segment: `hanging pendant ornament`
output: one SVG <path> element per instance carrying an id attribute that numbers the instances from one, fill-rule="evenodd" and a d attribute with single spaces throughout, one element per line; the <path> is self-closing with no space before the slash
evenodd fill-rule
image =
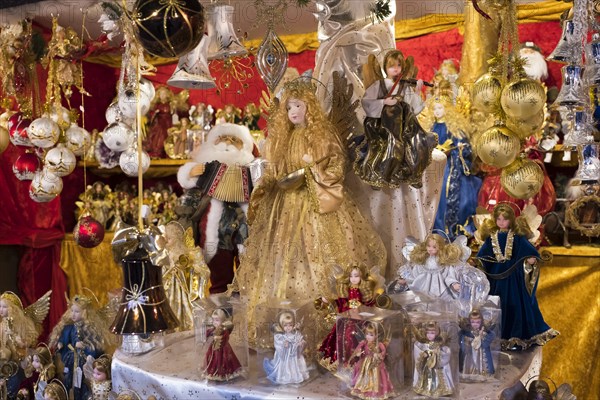
<path id="1" fill-rule="evenodd" d="M 579 46 L 575 32 L 575 25 L 573 20 L 566 20 L 562 22 L 562 32 L 560 41 L 552 52 L 547 58 L 548 61 L 553 61 L 563 63 L 569 63 L 577 58 L 577 47 Z"/>
<path id="2" fill-rule="evenodd" d="M 8 119 L 7 123 L 7 127 L 9 134 L 10 141 L 17 146 L 25 146 L 29 147 L 33 146 L 29 138 L 27 130 L 33 120 L 25 117 L 20 111 L 11 115 Z"/>
<path id="3" fill-rule="evenodd" d="M 132 17 L 135 24 L 135 34 L 143 48 L 149 53 L 158 57 L 177 58 L 193 50 L 199 43 L 204 32 L 204 9 L 198 0 L 136 0 Z"/>
<path id="4" fill-rule="evenodd" d="M 486 73 L 476 80 L 472 88 L 473 104 L 476 108 L 486 113 L 497 113 L 500 109 L 500 98 L 502 91 L 502 86 L 500 80 L 493 73 Z"/>
<path id="5" fill-rule="evenodd" d="M 238 39 L 232 22 L 234 11 L 234 7 L 230 5 L 216 4 L 212 4 L 207 12 L 207 28 L 208 42 L 207 59 L 210 60 L 236 57 L 246 55 L 247 51 Z"/>
<path id="6" fill-rule="evenodd" d="M 504 125 L 500 123 L 496 123 L 495 125 L 484 132 L 476 140 L 474 146 L 476 152 L 483 162 L 497 168 L 503 168 L 512 163 L 518 155 L 520 146 L 520 142 L 518 137 Z"/>
<path id="7" fill-rule="evenodd" d="M 257 68 L 268 88 L 273 93 L 278 84 L 283 77 L 288 65 L 288 52 L 284 44 L 274 31 L 270 25 L 265 37 L 259 46 L 258 52 L 256 58 Z"/>
<path id="8" fill-rule="evenodd" d="M 60 177 L 67 176 L 74 171 L 76 164 L 76 158 L 72 151 L 67 148 L 64 144 L 61 143 L 48 151 L 45 157 L 44 164 L 44 168 L 48 171 Z"/>
<path id="9" fill-rule="evenodd" d="M 121 154 L 119 160 L 119 164 L 124 173 L 129 176 L 134 177 L 138 177 L 138 168 L 139 162 L 137 146 L 138 145 L 134 144 Z M 147 152 L 141 149 L 142 167 L 142 174 L 146 172 L 150 165 L 150 158 Z"/>
<path id="10" fill-rule="evenodd" d="M 151 102 L 155 95 L 155 88 L 151 81 L 145 78 L 141 78 L 136 88 L 135 81 L 128 84 L 128 87 L 124 88 L 124 90 L 120 90 L 118 94 L 118 106 L 120 111 L 124 118 L 122 122 L 129 121 L 135 121 L 137 114 L 137 103 L 139 98 L 141 111 L 141 115 L 145 115 L 149 110 Z M 138 90 L 139 92 L 139 97 L 138 96 Z"/>
<path id="11" fill-rule="evenodd" d="M 564 65 L 561 69 L 563 76 L 562 85 L 558 95 L 552 106 L 555 107 L 560 106 L 564 106 L 571 109 L 585 107 L 589 105 L 590 103 L 588 94 L 586 90 L 586 85 L 583 79 L 585 68 L 578 65 Z"/>
<path id="12" fill-rule="evenodd" d="M 131 125 L 134 121 L 134 119 L 126 118 L 123 114 L 119 107 L 118 101 L 114 101 L 114 102 L 110 104 L 105 113 L 105 117 L 108 124 L 110 124 L 121 121 L 127 124 L 127 125 Z"/>
<path id="13" fill-rule="evenodd" d="M 33 120 L 27 130 L 29 139 L 33 145 L 42 148 L 50 148 L 56 144 L 60 135 L 60 126 L 47 115 Z"/>
<path id="14" fill-rule="evenodd" d="M 540 131 L 545 121 L 545 113 L 542 108 L 535 116 L 521 119 L 521 118 L 513 119 L 515 118 L 508 118 L 506 122 L 507 128 L 516 134 L 518 138 L 524 140 Z"/>
<path id="15" fill-rule="evenodd" d="M 202 90 L 216 88 L 214 80 L 210 73 L 206 57 L 209 41 L 207 35 L 204 35 L 197 47 L 192 51 L 179 59 L 178 65 L 172 75 L 167 82 L 168 85 L 185 89 L 198 89 Z"/>
<path id="16" fill-rule="evenodd" d="M 35 153 L 28 151 L 17 158 L 13 164 L 12 168 L 13 172 L 18 179 L 22 181 L 25 180 L 32 180 L 35 174 L 40 168 L 40 161 L 38 157 Z"/>
<path id="17" fill-rule="evenodd" d="M 511 164 L 502 170 L 500 180 L 503 189 L 512 197 L 519 199 L 529 199 L 539 192 L 542 186 L 544 179 L 544 174 L 540 166 L 535 162 L 531 160 L 522 158 L 518 158 Z"/>
<path id="18" fill-rule="evenodd" d="M 75 156 L 82 156 L 86 150 L 89 148 L 91 140 L 91 136 L 89 132 L 83 128 L 79 127 L 74 121 L 69 128 L 65 131 L 66 144 L 67 148 L 72 151 Z"/>
<path id="19" fill-rule="evenodd" d="M 594 142 L 594 135 L 597 131 L 593 124 L 593 118 L 588 110 L 581 110 L 573 112 L 573 118 L 570 122 L 570 125 L 568 130 L 564 137 L 563 144 L 564 148 L 573 148 L 580 145 L 590 144 Z"/>
<path id="20" fill-rule="evenodd" d="M 135 134 L 134 133 L 129 126 L 122 122 L 117 122 L 107 126 L 104 131 L 102 135 L 102 139 L 107 148 L 111 150 L 117 152 L 123 152 L 130 146 L 134 139 Z"/>
<path id="21" fill-rule="evenodd" d="M 509 118 L 518 119 L 526 119 L 534 116 L 543 109 L 546 99 L 546 95 L 543 87 L 539 81 L 526 77 L 521 77 L 516 80 L 506 85 L 502 91 L 500 101 L 504 112 Z"/>
<path id="22" fill-rule="evenodd" d="M 31 199 L 37 202 L 48 202 L 54 199 L 61 193 L 63 186 L 62 178 L 44 169 L 41 170 L 35 173 L 30 186 L 29 193 Z"/>
<path id="23" fill-rule="evenodd" d="M 592 144 L 578 145 L 578 158 L 579 166 L 575 174 L 575 179 L 582 183 L 588 184 L 600 181 L 600 143 L 590 143 Z"/>
<path id="24" fill-rule="evenodd" d="M 47 116 L 59 126 L 62 130 L 68 129 L 71 123 L 71 115 L 69 110 L 61 105 L 55 104 L 51 106 L 50 111 Z"/>
<path id="25" fill-rule="evenodd" d="M 590 85 L 596 86 L 600 85 L 600 34 L 596 33 L 593 36 L 593 40 L 586 45 L 586 51 L 585 55 L 586 63 L 583 79 L 584 77 L 584 82 L 586 82 Z"/>
<path id="26" fill-rule="evenodd" d="M 73 236 L 76 243 L 83 248 L 93 248 L 99 245 L 103 241 L 105 234 L 105 230 L 102 224 L 95 219 L 86 210 L 79 219 L 73 231 Z"/>

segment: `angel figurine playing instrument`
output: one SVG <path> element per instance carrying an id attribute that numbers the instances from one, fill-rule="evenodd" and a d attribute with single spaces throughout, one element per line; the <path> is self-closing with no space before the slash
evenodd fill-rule
<path id="1" fill-rule="evenodd" d="M 309 378 L 309 373 L 303 353 L 306 343 L 297 323 L 296 324 L 294 313 L 290 311 L 284 311 L 279 314 L 274 336 L 275 355 L 272 360 L 265 358 L 263 364 L 268 379 L 274 383 L 280 384 L 301 383 Z"/>
<path id="2" fill-rule="evenodd" d="M 378 338 L 378 323 L 368 322 L 363 330 L 365 337 L 358 345 L 354 351 L 351 359 L 358 358 L 353 367 L 351 375 L 351 394 L 362 399 L 386 399 L 395 396 L 394 388 L 389 376 L 385 362 L 386 353 L 387 351 L 386 344 Z"/>
<path id="3" fill-rule="evenodd" d="M 234 327 L 231 316 L 227 310 L 223 309 L 216 309 L 211 313 L 212 327 L 207 330 L 207 336 L 210 340 L 204 361 L 204 375 L 208 380 L 225 381 L 233 379 L 241 375 L 242 371 L 242 367 L 229 342 L 231 332 Z"/>
<path id="4" fill-rule="evenodd" d="M 422 395 L 436 398 L 444 396 L 451 396 L 454 392 L 455 385 L 452 376 L 450 365 L 450 361 L 452 356 L 451 349 L 445 343 L 439 326 L 437 322 L 427 322 L 416 333 L 416 340 L 414 344 L 413 355 L 414 368 L 412 388 L 417 393 Z"/>
<path id="5" fill-rule="evenodd" d="M 500 203 L 494 207 L 491 218 L 486 219 L 475 236 L 484 241 L 477 255 L 482 264 L 490 282 L 490 295 L 498 295 L 501 300 L 503 349 L 525 349 L 532 345 L 543 345 L 560 333 L 549 327 L 544 320 L 536 299 L 536 292 L 539 275 L 538 261 L 541 256 L 535 248 L 528 240 L 533 234 L 525 218 L 515 216 L 515 211 L 509 203 Z"/>
<path id="6" fill-rule="evenodd" d="M 403 182 L 418 188 L 422 187 L 422 174 L 431 161 L 433 150 L 437 144 L 436 134 L 424 131 L 415 116 L 425 107 L 419 92 L 423 84 L 421 80 L 413 79 L 417 72 L 412 56 L 405 58 L 400 50 L 391 50 L 385 54 L 383 64 L 387 78 L 383 77 L 380 66 L 375 55 L 370 55 L 363 71 L 366 90 L 362 102 L 366 115 L 364 123 L 365 138 L 356 147 L 356 158 L 354 162 L 354 171 L 365 182 L 376 187 L 398 188 Z M 417 85 L 415 89 L 410 86 L 413 82 Z"/>
<path id="7" fill-rule="evenodd" d="M 19 297 L 15 293 L 8 291 L 0 294 L 0 362 L 4 365 L 2 373 L 10 365 L 12 370 L 5 382 L 8 398 L 14 398 L 18 393 L 20 382 L 26 377 L 19 363 L 26 357 L 27 349 L 34 346 L 41 331 L 41 325 L 49 310 L 51 290 L 30 306 L 24 308 Z"/>
<path id="8" fill-rule="evenodd" d="M 456 299 L 460 291 L 459 278 L 454 267 L 462 262 L 463 251 L 456 243 L 448 243 L 440 234 L 428 234 L 424 241 L 413 248 L 409 256 L 409 263 L 399 268 L 398 275 L 395 285 L 402 286 L 408 285 L 411 290 L 435 299 L 448 300 Z"/>
<path id="9" fill-rule="evenodd" d="M 460 352 L 459 355 L 459 368 L 461 379 L 477 381 L 485 380 L 488 377 L 493 376 L 495 372 L 494 361 L 492 356 L 491 345 L 496 336 L 492 330 L 485 326 L 486 322 L 479 310 L 473 310 L 463 322 L 459 335 Z"/>

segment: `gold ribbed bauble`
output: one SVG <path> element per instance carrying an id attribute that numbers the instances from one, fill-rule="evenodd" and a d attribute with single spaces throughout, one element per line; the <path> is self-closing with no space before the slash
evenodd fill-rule
<path id="1" fill-rule="evenodd" d="M 502 91 L 500 100 L 502 108 L 509 118 L 518 119 L 523 119 L 532 117 L 542 110 L 546 100 L 546 95 L 543 87 L 540 82 L 526 77 L 523 77 L 506 85 Z"/>
<path id="2" fill-rule="evenodd" d="M 523 119 L 518 119 L 508 118 L 506 122 L 506 126 L 517 135 L 520 139 L 524 140 L 540 131 L 544 123 L 545 119 L 545 115 L 544 110 L 540 110 L 537 114 L 532 117 L 527 118 Z"/>
<path id="3" fill-rule="evenodd" d="M 9 134 L 8 130 L 4 127 L 0 125 L 0 155 L 6 149 L 10 141 L 9 138 Z"/>
<path id="4" fill-rule="evenodd" d="M 479 136 L 475 142 L 475 150 L 477 154 L 483 162 L 497 168 L 502 168 L 512 163 L 518 155 L 520 147 L 520 142 L 518 137 L 509 129 L 505 125 L 498 123 L 488 129 Z"/>
<path id="5" fill-rule="evenodd" d="M 476 80 L 477 81 L 473 84 L 472 93 L 472 99 L 474 107 L 484 112 L 495 113 L 500 110 L 500 98 L 502 90 L 501 83 L 498 78 L 488 73 L 486 73 Z"/>
<path id="6" fill-rule="evenodd" d="M 527 159 L 518 158 L 511 164 L 502 170 L 500 182 L 504 190 L 512 197 L 519 199 L 529 199 L 539 192 L 542 186 L 544 178 L 544 174 L 540 166 L 534 161 Z"/>

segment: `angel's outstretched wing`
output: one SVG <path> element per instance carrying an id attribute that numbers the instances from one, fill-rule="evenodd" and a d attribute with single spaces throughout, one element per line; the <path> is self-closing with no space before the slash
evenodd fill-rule
<path id="1" fill-rule="evenodd" d="M 470 256 L 472 251 L 471 249 L 468 245 L 468 241 L 467 237 L 463 235 L 458 235 L 460 236 L 457 236 L 453 243 L 456 246 L 461 249 L 461 255 L 460 260 L 465 263 Z"/>
<path id="2" fill-rule="evenodd" d="M 410 261 L 410 255 L 413 250 L 419 243 L 419 241 L 415 238 L 411 236 L 410 236 L 405 239 L 405 244 L 402 249 L 402 255 L 404 256 L 405 260 Z"/>
<path id="3" fill-rule="evenodd" d="M 521 211 L 521 216 L 525 218 L 529 227 L 534 235 L 529 241 L 534 244 L 539 240 L 541 233 L 539 230 L 539 228 L 542 222 L 542 216 L 538 212 L 537 207 L 533 204 L 529 204 L 523 208 L 522 213 Z"/>
<path id="4" fill-rule="evenodd" d="M 35 324 L 37 333 L 41 333 L 41 326 L 49 311 L 50 301 L 50 297 L 53 290 L 50 290 L 47 292 L 35 302 L 29 306 L 24 309 L 25 315 L 33 320 Z"/>
<path id="5" fill-rule="evenodd" d="M 378 294 L 384 293 L 385 291 L 385 278 L 381 275 L 379 266 L 375 266 L 370 269 L 369 274 L 369 279 L 375 282 L 374 292 Z"/>
<path id="6" fill-rule="evenodd" d="M 334 71 L 332 77 L 332 94 L 331 109 L 328 116 L 329 119 L 342 137 L 348 139 L 354 136 L 360 124 L 356 115 L 356 110 L 359 104 L 359 100 L 352 101 L 352 97 L 355 89 L 339 71 Z"/>
<path id="7" fill-rule="evenodd" d="M 93 364 L 95 360 L 92 356 L 88 356 L 84 365 L 83 364 L 83 369 L 84 377 L 89 381 L 93 380 Z"/>
<path id="8" fill-rule="evenodd" d="M 485 207 L 478 206 L 476 209 L 476 213 L 473 218 L 474 224 L 477 230 L 475 231 L 474 236 L 478 243 L 483 243 L 484 241 L 481 236 L 481 232 L 480 229 L 486 219 L 491 218 L 491 214 Z"/>

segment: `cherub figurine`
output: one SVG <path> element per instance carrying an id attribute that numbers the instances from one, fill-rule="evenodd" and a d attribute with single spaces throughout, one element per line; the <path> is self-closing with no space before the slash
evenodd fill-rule
<path id="1" fill-rule="evenodd" d="M 375 306 L 376 294 L 378 283 L 374 276 L 368 272 L 365 265 L 352 265 L 344 270 L 336 279 L 338 297 L 334 302 L 324 297 L 316 300 L 326 304 L 335 303 L 338 314 L 358 307 L 362 305 Z M 319 361 L 321 365 L 330 370 L 336 370 L 338 363 L 338 358 L 344 357 L 347 359 L 342 359 L 343 364 L 348 362 L 348 357 L 356 346 L 357 342 L 356 337 L 348 332 L 338 333 L 337 331 L 335 322 L 328 335 L 321 344 L 318 350 L 321 356 Z M 342 335 L 344 339 L 344 354 L 340 356 L 337 352 L 337 341 L 338 335 Z M 352 324 L 348 322 L 347 327 L 352 330 Z"/>
<path id="2" fill-rule="evenodd" d="M 225 123 L 232 123 L 236 124 L 240 123 L 241 119 L 241 110 L 232 104 L 226 104 L 223 109 L 217 110 L 216 115 L 216 124 Z"/>
<path id="3" fill-rule="evenodd" d="M 43 399 L 44 390 L 48 384 L 56 375 L 56 370 L 50 350 L 45 344 L 40 344 L 29 356 L 30 363 L 34 371 L 31 376 L 27 380 L 31 380 L 31 384 L 26 385 L 26 387 L 20 390 L 18 398 L 25 399 L 34 399 L 38 400 Z"/>
<path id="4" fill-rule="evenodd" d="M 205 356 L 203 373 L 208 380 L 225 381 L 233 379 L 241 375 L 242 371 L 242 367 L 229 342 L 231 332 L 234 327 L 231 316 L 227 310 L 223 309 L 215 309 L 211 315 L 212 319 L 212 327 L 207 330 L 207 336 L 209 339 L 209 345 Z"/>
<path id="5" fill-rule="evenodd" d="M 386 399 L 395 396 L 393 385 L 391 381 L 385 364 L 385 360 L 387 349 L 384 341 L 379 340 L 378 323 L 367 322 L 364 331 L 365 339 L 360 342 L 352 354 L 351 364 L 353 358 L 359 358 L 354 364 L 351 376 L 351 394 L 362 399 Z"/>
<path id="6" fill-rule="evenodd" d="M 164 142 L 168 136 L 168 129 L 173 126 L 173 117 L 175 110 L 173 101 L 174 97 L 173 93 L 167 86 L 159 86 L 156 90 L 155 96 L 151 103 L 148 114 L 149 122 L 147 128 L 147 135 L 144 141 L 143 147 L 151 158 L 164 158 L 166 154 L 164 150 Z"/>
<path id="7" fill-rule="evenodd" d="M 533 234 L 525 217 L 515 217 L 515 211 L 509 203 L 500 203 L 494 207 L 491 217 L 485 220 L 475 236 L 484 241 L 477 255 L 490 281 L 490 295 L 500 296 L 502 313 L 502 349 L 524 349 L 532 345 L 543 345 L 560 333 L 549 327 L 544 320 L 535 297 L 539 275 L 538 261 L 541 256 L 535 248 L 528 240 Z"/>
<path id="8" fill-rule="evenodd" d="M 455 266 L 461 262 L 462 250 L 453 243 L 447 243 L 443 237 L 437 234 L 428 234 L 424 241 L 413 248 L 408 257 L 409 263 L 399 268 L 398 273 L 398 278 L 395 282 L 396 286 L 401 287 L 407 285 L 412 290 L 435 299 L 449 300 L 456 299 L 460 291 L 460 285 L 459 278 L 456 273 Z"/>
<path id="9" fill-rule="evenodd" d="M 378 61 L 374 55 L 370 55 L 363 71 L 366 90 L 362 102 L 366 115 L 364 123 L 364 138 L 356 148 L 356 157 L 354 163 L 354 171 L 365 182 L 375 187 L 399 188 L 402 183 L 407 183 L 417 188 L 422 187 L 422 174 L 431 161 L 433 148 L 438 144 L 435 134 L 424 131 L 415 116 L 425 107 L 419 92 L 424 82 L 413 79 L 416 73 L 412 56 L 405 58 L 400 50 L 390 50 L 385 56 L 383 63 L 387 78 L 383 77 Z M 416 83 L 416 90 L 411 87 Z"/>
<path id="10" fill-rule="evenodd" d="M 213 107 L 204 103 L 198 103 L 190 108 L 189 113 L 189 118 L 193 125 L 199 126 L 201 130 L 207 131 L 211 129 L 214 111 Z"/>
<path id="11" fill-rule="evenodd" d="M 460 346 L 459 361 L 459 368 L 461 379 L 480 381 L 485 379 L 494 375 L 495 371 L 491 348 L 491 345 L 495 338 L 494 332 L 485 326 L 485 322 L 483 317 L 479 310 L 473 310 L 463 322 L 459 334 L 459 342 Z"/>
<path id="12" fill-rule="evenodd" d="M 109 395 L 112 389 L 111 374 L 111 355 L 104 354 L 97 359 L 93 359 L 93 357 L 89 356 L 85 365 L 84 366 L 84 373 L 91 389 L 91 399 L 96 400 L 109 400 Z"/>
<path id="13" fill-rule="evenodd" d="M 435 398 L 445 396 L 451 396 L 454 392 L 455 385 L 452 376 L 450 365 L 452 354 L 450 349 L 445 343 L 438 323 L 432 321 L 425 324 L 415 332 L 416 340 L 414 344 L 413 357 L 414 367 L 412 388 L 418 394 Z"/>
<path id="14" fill-rule="evenodd" d="M 43 400 L 65 400 L 69 399 L 68 392 L 65 386 L 59 380 L 55 379 L 48 384 L 44 390 L 43 395 Z"/>
<path id="15" fill-rule="evenodd" d="M 45 318 L 49 310 L 50 295 L 52 291 L 49 291 L 37 301 L 24 309 L 19 297 L 15 293 L 8 291 L 0 295 L 0 361 L 3 365 L 8 364 L 12 365 L 13 371 L 5 382 L 7 394 L 9 398 L 13 398 L 17 395 L 20 383 L 24 378 L 24 372 L 20 365 L 21 361 L 26 357 L 27 348 L 35 346 L 36 341 L 41 331 L 41 324 Z"/>
<path id="16" fill-rule="evenodd" d="M 258 125 L 258 121 L 260 118 L 260 111 L 257 106 L 253 103 L 248 103 L 245 107 L 243 117 L 241 123 L 247 127 L 251 131 L 260 130 Z"/>
<path id="17" fill-rule="evenodd" d="M 187 158 L 186 152 L 188 145 L 188 135 L 191 128 L 190 121 L 188 118 L 182 118 L 179 124 L 168 129 L 169 135 L 164 144 L 165 151 L 169 158 L 176 159 L 183 159 Z"/>
<path id="18" fill-rule="evenodd" d="M 309 378 L 309 373 L 303 353 L 306 343 L 297 323 L 296 324 L 294 313 L 290 311 L 282 311 L 278 316 L 275 329 L 274 340 L 275 352 L 273 360 L 265 358 L 263 362 L 263 367 L 267 375 L 267 378 L 274 383 L 280 384 L 301 383 Z"/>
<path id="19" fill-rule="evenodd" d="M 56 349 L 64 366 L 64 384 L 68 391 L 73 391 L 75 400 L 86 400 L 90 394 L 90 389 L 82 378 L 83 373 L 82 369 L 88 356 L 96 358 L 103 354 L 109 342 L 108 333 L 108 327 L 106 322 L 92 304 L 92 299 L 82 295 L 75 295 L 69 302 L 69 308 L 63 315 L 52 331 L 50 337 L 50 349 Z"/>

